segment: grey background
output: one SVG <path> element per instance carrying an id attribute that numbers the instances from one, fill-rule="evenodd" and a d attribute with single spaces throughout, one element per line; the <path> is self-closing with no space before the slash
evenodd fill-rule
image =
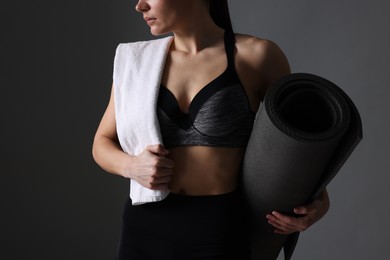
<path id="1" fill-rule="evenodd" d="M 121 178 L 107 174 L 94 163 L 91 156 L 91 146 L 94 133 L 107 103 L 110 92 L 114 52 L 118 43 L 152 38 L 140 16 L 134 12 L 135 1 L 120 0 L 116 1 L 69 0 L 65 1 L 11 1 L 1 4 L 1 47 L 2 59 L 0 110 L 0 172 L 0 259 L 103 259 L 113 259 L 119 237 L 122 207 L 128 193 L 128 182 Z M 273 40 L 283 49 L 290 62 L 293 72 L 306 72 L 323 76 L 341 87 L 357 105 L 363 120 L 364 138 L 337 176 L 328 186 L 332 207 L 324 218 L 301 235 L 293 259 L 386 259 L 386 245 L 389 240 L 389 227 L 390 211 L 388 191 L 390 113 L 389 96 L 390 68 L 389 1 L 367 1 L 359 0 L 329 1 L 309 0 L 271 0 L 257 1 L 242 0 L 229 2 L 235 31 Z"/>

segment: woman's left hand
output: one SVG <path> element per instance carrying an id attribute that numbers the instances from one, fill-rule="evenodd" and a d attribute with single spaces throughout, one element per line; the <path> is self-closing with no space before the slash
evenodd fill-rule
<path id="1" fill-rule="evenodd" d="M 294 213 L 300 216 L 297 217 L 293 217 L 282 214 L 278 212 L 274 211 L 266 216 L 268 223 L 272 225 L 275 229 L 274 232 L 280 234 L 290 234 L 296 232 L 301 232 L 305 230 L 324 216 L 328 210 L 330 205 L 327 191 L 325 189 L 320 195 L 317 199 L 313 200 L 310 204 L 300 207 L 294 208 Z"/>

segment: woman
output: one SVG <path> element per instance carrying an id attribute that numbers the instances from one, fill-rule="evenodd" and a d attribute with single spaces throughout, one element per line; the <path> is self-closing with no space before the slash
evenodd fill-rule
<path id="1" fill-rule="evenodd" d="M 277 45 L 270 41 L 240 34 L 234 34 L 230 22 L 227 1 L 209 0 L 139 0 L 135 8 L 143 16 L 153 35 L 173 34 L 162 74 L 158 98 L 157 113 L 163 144 L 151 143 L 138 154 L 129 154 L 123 151 L 117 138 L 114 85 L 109 103 L 95 136 L 93 147 L 93 156 L 97 163 L 108 172 L 128 178 L 151 190 L 169 191 L 169 195 L 161 201 L 134 206 L 130 197 L 124 209 L 122 236 L 117 259 L 249 259 L 250 252 L 245 232 L 245 221 L 237 185 L 245 149 L 253 124 L 254 116 L 269 84 L 290 72 L 288 61 Z M 324 192 L 320 199 L 294 210 L 300 217 L 289 217 L 276 212 L 265 216 L 278 234 L 287 234 L 304 230 L 322 217 L 329 208 L 328 194 Z"/>

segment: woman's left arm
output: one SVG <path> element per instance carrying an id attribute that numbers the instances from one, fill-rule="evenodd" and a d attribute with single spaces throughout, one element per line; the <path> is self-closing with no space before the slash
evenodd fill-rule
<path id="1" fill-rule="evenodd" d="M 282 77 L 291 73 L 289 63 L 286 56 L 276 43 L 268 40 L 263 40 L 252 37 L 240 36 L 238 40 L 237 48 L 239 61 L 236 67 L 240 73 L 242 81 L 249 89 L 255 89 L 253 93 L 257 93 L 259 99 L 262 100 L 269 86 L 275 81 Z M 317 199 L 313 200 L 310 204 L 295 208 L 294 211 L 298 216 L 293 217 L 285 215 L 275 211 L 265 217 L 274 228 L 276 233 L 285 234 L 290 234 L 299 231 L 305 230 L 324 216 L 329 208 L 329 199 L 327 191 L 325 190 Z"/>
<path id="2" fill-rule="evenodd" d="M 299 216 L 292 217 L 282 214 L 279 212 L 275 211 L 265 217 L 269 220 L 268 221 L 275 229 L 275 233 L 284 234 L 290 234 L 296 232 L 304 231 L 324 216 L 328 210 L 330 205 L 328 194 L 326 188 L 320 195 L 320 196 L 307 205 L 303 205 L 294 209 L 294 213 Z M 290 72 L 287 59 L 280 48 L 275 44 L 270 44 L 267 51 L 265 67 L 267 72 L 266 74 L 269 84 Z"/>
<path id="3" fill-rule="evenodd" d="M 323 217 L 327 212 L 330 206 L 329 198 L 326 188 L 318 198 L 314 199 L 311 203 L 307 205 L 294 208 L 294 213 L 299 216 L 294 217 L 288 216 L 280 213 L 276 211 L 273 211 L 272 214 L 269 214 L 265 217 L 268 219 L 268 223 L 272 225 L 275 229 L 275 233 L 282 234 L 290 234 L 296 232 L 300 232 L 305 230 Z"/>

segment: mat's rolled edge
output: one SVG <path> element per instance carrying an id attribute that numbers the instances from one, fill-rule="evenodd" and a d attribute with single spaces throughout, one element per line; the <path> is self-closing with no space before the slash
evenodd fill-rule
<path id="1" fill-rule="evenodd" d="M 309 200 L 308 203 L 313 199 L 319 196 L 320 194 L 337 174 L 355 149 L 363 137 L 362 123 L 360 115 L 356 106 L 349 96 L 338 86 L 329 80 L 320 76 L 308 73 L 299 72 L 301 73 L 292 73 L 279 79 L 272 84 L 282 86 L 295 81 L 306 80 L 316 82 L 337 92 L 343 97 L 348 107 L 350 114 L 350 119 L 348 128 L 343 135 L 322 177 L 317 186 L 315 191 Z M 270 90 L 272 90 L 271 86 Z"/>
<path id="2" fill-rule="evenodd" d="M 312 197 L 313 199 L 319 196 L 321 193 L 340 170 L 357 146 L 363 138 L 363 134 L 362 123 L 360 115 L 354 103 L 346 93 L 340 89 L 350 108 L 351 116 L 351 120 L 349 128 L 340 142 L 328 166 L 326 171 L 321 179 L 317 189 Z"/>
<path id="3" fill-rule="evenodd" d="M 318 142 L 336 138 L 345 134 L 350 123 L 350 106 L 345 94 L 339 87 L 332 82 L 326 79 L 316 75 L 307 73 L 292 73 L 281 78 L 274 82 L 267 91 L 264 99 L 265 109 L 267 114 L 275 127 L 286 135 L 301 142 Z M 311 130 L 306 130 L 302 129 L 303 125 L 295 125 L 295 122 L 288 122 L 286 115 L 279 112 L 282 106 L 283 100 L 289 100 L 291 96 L 297 96 L 295 93 L 306 94 L 311 92 L 311 98 L 316 98 L 324 104 L 314 106 L 319 107 L 326 108 L 329 115 L 328 121 L 333 123 L 325 128 L 319 129 L 315 132 Z M 297 103 L 295 101 L 291 103 Z"/>

